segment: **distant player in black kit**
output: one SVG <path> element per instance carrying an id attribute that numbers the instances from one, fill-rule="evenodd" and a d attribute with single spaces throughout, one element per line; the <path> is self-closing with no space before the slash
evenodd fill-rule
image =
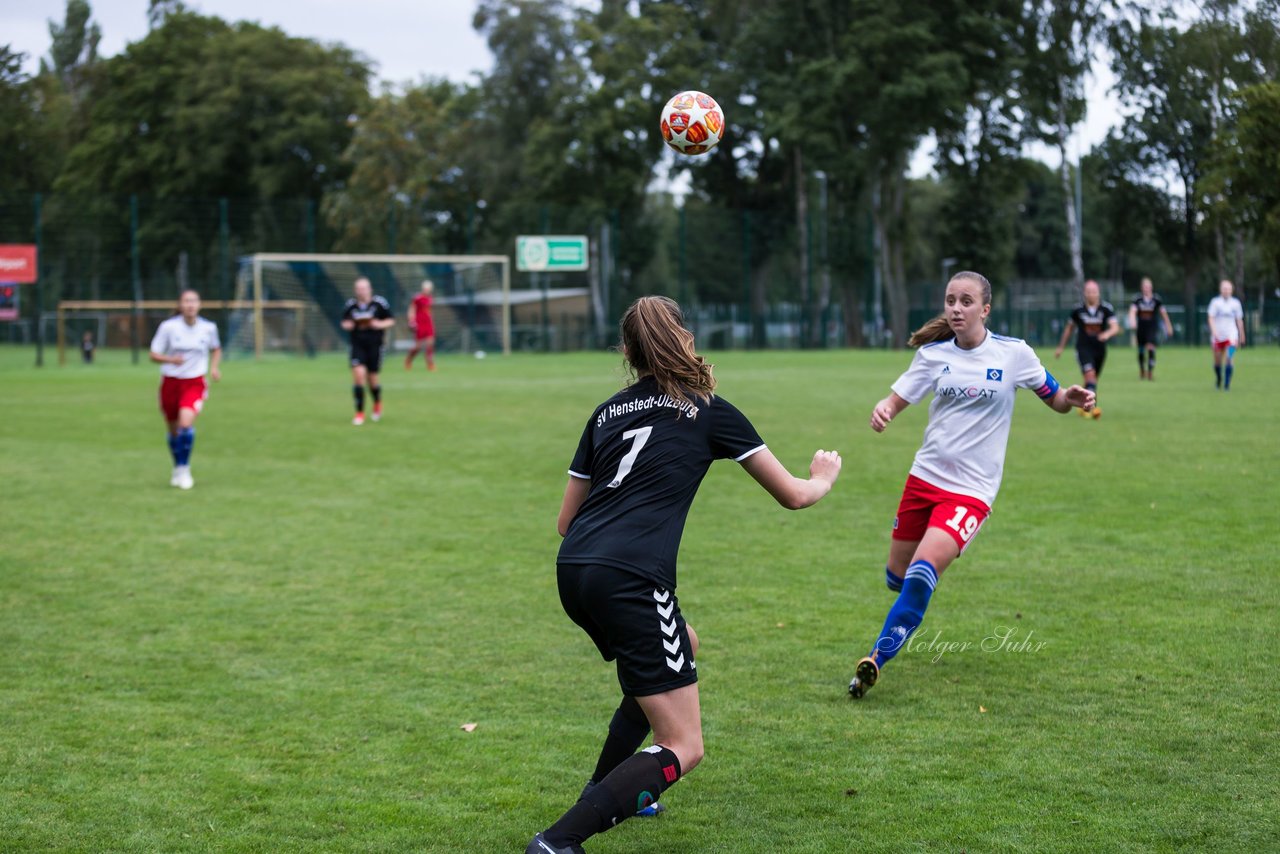
<path id="1" fill-rule="evenodd" d="M 622 352 L 637 379 L 593 411 L 574 456 L 557 526 L 564 539 L 556 563 L 560 598 L 567 615 L 591 637 L 605 660 L 615 660 L 623 698 L 615 713 L 595 771 L 576 804 L 528 845 L 525 854 L 568 854 L 582 851 L 580 843 L 645 809 L 702 759 L 703 747 L 695 656 L 698 638 L 682 617 L 676 594 L 676 557 L 686 517 L 699 485 L 714 459 L 731 459 L 741 464 L 781 505 L 794 510 L 810 506 L 827 494 L 839 473 L 842 461 L 835 451 L 816 452 L 808 480 L 792 477 L 770 451 L 746 417 L 714 392 L 712 369 L 695 351 L 692 333 L 684 328 L 680 309 L 670 298 L 650 296 L 631 304 L 621 322 Z M 652 727 L 653 745 L 636 753 Z"/>
<path id="2" fill-rule="evenodd" d="M 1097 385 L 1107 354 L 1106 342 L 1121 331 L 1113 306 L 1101 300 L 1097 281 L 1089 280 L 1084 284 L 1083 301 L 1073 309 L 1055 353 L 1055 359 L 1060 357 L 1073 330 L 1078 329 L 1076 352 L 1082 374 L 1085 389 L 1096 393 Z M 1091 410 L 1079 409 L 1082 417 L 1101 418 L 1101 407 L 1095 405 Z"/>
<path id="3" fill-rule="evenodd" d="M 1158 339 L 1158 327 L 1162 321 L 1165 331 L 1166 337 L 1172 337 L 1173 329 L 1168 313 L 1159 297 L 1154 294 L 1151 278 L 1142 278 L 1140 295 L 1131 302 L 1128 315 L 1128 324 L 1136 333 L 1140 379 L 1154 381 L 1154 369 Z"/>
<path id="4" fill-rule="evenodd" d="M 350 332 L 350 359 L 355 407 L 354 425 L 359 426 L 364 423 L 364 394 L 366 381 L 373 399 L 372 421 L 380 421 L 382 410 L 379 376 L 385 330 L 394 325 L 394 317 L 388 302 L 382 297 L 373 294 L 372 286 L 368 278 L 360 277 L 354 283 L 354 297 L 348 300 L 343 309 L 341 327 Z"/>

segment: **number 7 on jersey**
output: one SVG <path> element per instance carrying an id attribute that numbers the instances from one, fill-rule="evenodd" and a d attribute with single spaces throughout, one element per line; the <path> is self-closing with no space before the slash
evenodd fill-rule
<path id="1" fill-rule="evenodd" d="M 645 445 L 652 431 L 652 425 L 627 431 L 622 434 L 623 440 L 632 439 L 633 443 L 631 448 L 621 461 L 616 475 L 606 488 L 616 488 L 630 472 L 641 450 Z"/>

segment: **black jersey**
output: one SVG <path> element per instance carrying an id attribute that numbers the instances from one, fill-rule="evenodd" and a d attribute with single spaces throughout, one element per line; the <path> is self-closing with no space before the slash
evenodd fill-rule
<path id="1" fill-rule="evenodd" d="M 558 564 L 603 564 L 636 573 L 671 591 L 676 588 L 676 559 L 686 517 L 700 483 L 715 458 L 742 461 L 766 446 L 746 416 L 722 398 L 713 396 L 708 403 L 689 406 L 666 396 L 652 377 L 644 377 L 600 405 L 587 423 L 569 472 L 571 476 L 591 480 L 588 496 L 570 525 L 559 552 Z"/>
<path id="2" fill-rule="evenodd" d="M 1099 334 L 1105 330 L 1115 316 L 1115 311 L 1109 303 L 1101 302 L 1096 306 L 1091 308 L 1083 303 L 1076 306 L 1071 312 L 1070 319 L 1078 329 L 1076 343 L 1077 349 L 1082 349 L 1105 345 L 1097 340 Z"/>
<path id="3" fill-rule="evenodd" d="M 361 327 L 361 322 L 374 319 L 381 320 L 392 318 L 393 314 L 387 301 L 382 296 L 374 295 L 368 303 L 361 304 L 354 298 L 349 299 L 344 306 L 341 318 L 345 320 L 352 320 L 356 322 L 355 328 L 350 333 L 352 346 L 380 348 L 382 345 L 386 330 Z"/>
<path id="4" fill-rule="evenodd" d="M 1145 337 L 1155 338 L 1158 327 L 1159 313 L 1163 304 L 1158 296 L 1153 295 L 1150 299 L 1139 296 L 1133 300 L 1132 304 L 1135 310 L 1136 328 L 1139 333 Z"/>

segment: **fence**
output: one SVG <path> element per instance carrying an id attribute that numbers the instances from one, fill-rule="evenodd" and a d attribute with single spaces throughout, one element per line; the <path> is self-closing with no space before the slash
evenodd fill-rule
<path id="1" fill-rule="evenodd" d="M 641 210 L 601 211 L 544 205 L 496 210 L 491 205 L 448 214 L 392 208 L 380 233 L 353 235 L 331 221 L 318 199 L 183 199 L 130 196 L 0 195 L 0 242 L 37 243 L 40 248 L 40 285 L 23 286 L 19 320 L 0 324 L 0 339 L 16 343 L 52 343 L 57 304 L 63 301 L 172 299 L 181 287 L 195 287 L 210 301 L 234 299 L 238 259 L 256 252 L 360 252 L 512 255 L 516 233 L 581 233 L 591 237 L 591 267 L 587 273 L 513 273 L 512 292 L 538 293 L 590 287 L 594 299 L 585 314 L 565 314 L 547 306 L 519 320 L 511 331 L 515 350 L 563 350 L 601 347 L 613 342 L 615 320 L 628 301 L 644 293 L 666 293 L 680 300 L 704 348 L 890 346 L 866 213 L 859 204 L 811 206 L 808 227 L 799 230 L 792 210 L 739 210 L 717 207 L 692 195 L 680 206 L 667 196 L 650 196 Z M 1064 282 L 996 282 L 992 327 L 1042 346 L 1053 343 L 1076 296 Z M 1256 343 L 1280 339 L 1280 299 L 1265 299 L 1256 284 L 1244 296 L 1247 326 Z M 1178 294 L 1163 294 L 1177 330 L 1175 343 L 1204 344 L 1206 293 L 1188 308 Z M 942 288 L 937 279 L 918 272 L 909 292 L 909 326 L 914 329 L 940 309 Z M 1131 297 L 1117 282 L 1104 282 L 1104 294 L 1123 316 Z M 103 317 L 76 318 L 87 329 L 101 328 Z M 225 326 L 228 314 L 214 310 L 210 318 Z"/>

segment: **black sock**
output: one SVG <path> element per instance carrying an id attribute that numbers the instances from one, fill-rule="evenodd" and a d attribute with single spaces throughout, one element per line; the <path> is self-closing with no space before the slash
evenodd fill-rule
<path id="1" fill-rule="evenodd" d="M 673 752 L 657 744 L 626 759 L 597 785 L 585 792 L 578 802 L 542 834 L 548 842 L 558 848 L 575 845 L 630 818 L 639 810 L 658 800 L 661 794 L 681 777 L 680 763 Z"/>
<path id="2" fill-rule="evenodd" d="M 1222 384 L 1223 375 L 1223 371 L 1222 366 L 1218 365 L 1214 365 L 1214 369 L 1216 376 L 1216 385 L 1220 387 Z"/>
<path id="3" fill-rule="evenodd" d="M 356 412 L 363 413 L 364 409 L 364 388 L 360 385 L 355 385 L 353 388 L 353 392 L 355 403 Z"/>
<path id="4" fill-rule="evenodd" d="M 1085 383 L 1085 389 L 1090 391 L 1094 391 L 1096 394 L 1097 385 L 1095 381 L 1091 383 Z"/>
<path id="5" fill-rule="evenodd" d="M 379 404 L 381 400 L 381 386 L 379 385 L 377 386 L 371 386 L 370 389 L 374 403 Z"/>
<path id="6" fill-rule="evenodd" d="M 1147 352 L 1147 369 L 1149 373 L 1153 372 L 1156 361 L 1156 352 L 1153 350 Z"/>
<path id="7" fill-rule="evenodd" d="M 622 762 L 637 752 L 650 731 L 650 725 L 642 709 L 634 697 L 624 696 L 609 725 L 608 733 L 600 754 L 596 768 L 591 778 L 592 783 L 599 783 Z"/>
<path id="8" fill-rule="evenodd" d="M 1139 348 L 1137 356 L 1140 369 L 1140 372 L 1146 373 L 1146 362 L 1147 354 L 1145 348 Z"/>

